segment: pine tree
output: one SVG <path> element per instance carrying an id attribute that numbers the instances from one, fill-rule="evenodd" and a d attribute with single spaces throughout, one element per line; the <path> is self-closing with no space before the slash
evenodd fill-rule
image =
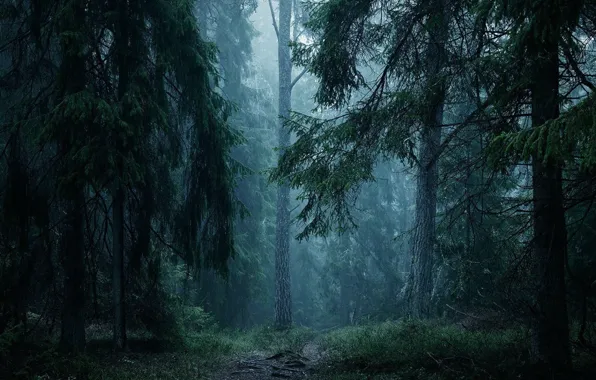
<path id="1" fill-rule="evenodd" d="M 207 266 L 225 272 L 229 258 L 234 255 L 233 225 L 238 210 L 233 191 L 239 169 L 230 156 L 231 147 L 242 140 L 226 121 L 232 106 L 217 93 L 216 47 L 200 38 L 193 0 L 168 1 L 156 0 L 144 2 L 129 0 L 94 2 L 65 0 L 52 2 L 21 2 L 3 8 L 2 17 L 13 18 L 31 30 L 20 37 L 22 30 L 11 29 L 7 44 L 10 51 L 29 51 L 21 61 L 13 62 L 16 72 L 28 73 L 10 90 L 15 98 L 9 126 L 28 125 L 27 136 L 31 145 L 38 143 L 46 161 L 41 160 L 35 178 L 40 188 L 56 189 L 61 202 L 52 204 L 50 211 L 35 210 L 34 215 L 43 224 L 44 212 L 59 229 L 61 262 L 64 268 L 64 295 L 61 346 L 68 351 L 82 351 L 85 345 L 84 318 L 85 307 L 86 255 L 91 259 L 92 287 L 96 290 L 98 261 L 109 263 L 108 252 L 113 254 L 114 345 L 120 350 L 126 346 L 126 282 L 138 286 L 144 278 L 158 279 L 162 253 L 151 252 L 153 236 L 191 266 Z M 130 213 L 136 213 L 136 223 L 127 229 Z M 111 233 L 99 232 L 97 227 L 111 224 Z M 111 209 L 104 202 L 109 194 L 113 200 Z M 40 17 L 52 22 L 42 26 Z M 6 89 L 3 72 L 2 90 Z M 54 244 L 49 237 L 48 249 Z"/>
<path id="2" fill-rule="evenodd" d="M 278 328 L 290 328 L 292 321 L 291 290 L 289 250 L 290 237 L 289 233 L 290 223 L 290 201 L 289 194 L 290 190 L 287 184 L 281 184 L 278 188 L 276 227 L 275 268 L 276 273 L 275 280 L 276 285 L 275 304 L 275 323 Z M 292 4 L 291 0 L 279 0 L 278 52 L 279 68 L 279 113 L 280 117 L 279 138 L 280 154 L 290 144 L 290 134 L 284 125 L 284 120 L 289 117 L 291 105 L 291 80 L 292 66 L 290 54 L 290 47 Z"/>
<path id="3" fill-rule="evenodd" d="M 427 6 L 431 9 L 428 13 L 428 21 L 425 26 L 428 31 L 428 45 L 423 63 L 427 84 L 426 107 L 429 113 L 423 116 L 423 127 L 420 133 L 420 144 L 418 158 L 418 169 L 413 241 L 411 245 L 412 249 L 412 265 L 407 288 L 408 313 L 414 317 L 427 318 L 431 316 L 431 309 L 430 305 L 433 286 L 432 272 L 435 255 L 436 235 L 436 219 L 438 176 L 438 158 L 441 141 L 441 127 L 443 123 L 444 104 L 448 85 L 444 73 L 447 67 L 447 60 L 446 41 L 449 35 L 450 11 L 447 1 L 438 0 L 429 2 Z"/>
<path id="4" fill-rule="evenodd" d="M 276 220 L 275 267 L 275 325 L 281 329 L 288 329 L 292 323 L 292 303 L 290 269 L 290 188 L 285 181 L 281 181 L 278 186 Z M 296 8 L 291 0 L 279 0 L 279 13 L 276 19 L 272 1 L 268 1 L 278 42 L 278 63 L 279 71 L 278 94 L 279 130 L 278 134 L 279 157 L 282 157 L 285 151 L 290 144 L 290 132 L 285 125 L 290 116 L 292 91 L 294 86 L 301 77 L 300 74 L 292 81 L 292 62 L 290 46 L 292 35 L 292 15 Z M 294 33 L 299 29 L 295 23 Z"/>
<path id="5" fill-rule="evenodd" d="M 437 163 L 443 147 L 440 141 L 445 99 L 449 96 L 448 59 L 451 53 L 447 40 L 451 18 L 465 10 L 459 2 L 445 2 L 422 1 L 406 4 L 362 0 L 349 2 L 339 0 L 312 5 L 308 26 L 318 41 L 312 45 L 296 44 L 295 61 L 304 66 L 321 81 L 315 98 L 320 106 L 338 110 L 340 114 L 327 120 L 296 114 L 290 124 L 299 139 L 281 158 L 273 178 L 279 180 L 289 178 L 292 186 L 302 190 L 300 198 L 307 202 L 297 218 L 306 225 L 299 237 L 325 235 L 336 227 L 343 230 L 356 226 L 350 212 L 361 183 L 374 181 L 373 169 L 380 160 L 397 157 L 416 165 L 420 172 L 414 237 L 412 241 L 413 263 L 408 289 L 410 314 L 422 317 L 430 316 L 430 301 L 436 222 Z M 370 78 L 361 62 L 368 59 L 374 62 L 374 77 Z"/>
<path id="6" fill-rule="evenodd" d="M 80 163 L 76 155 L 84 140 L 85 125 L 89 118 L 88 110 L 84 108 L 85 102 L 92 100 L 92 95 L 87 91 L 86 64 L 84 54 L 88 47 L 85 40 L 85 25 L 88 19 L 84 1 L 73 0 L 65 2 L 59 24 L 59 35 L 61 39 L 62 58 L 57 86 L 59 102 L 56 106 L 55 119 L 51 121 L 63 161 L 62 182 L 62 191 L 67 216 L 65 223 L 60 247 L 63 253 L 64 279 L 64 296 L 61 326 L 60 346 L 64 351 L 81 352 L 85 347 L 85 326 L 84 311 L 86 295 L 84 286 L 85 276 L 84 224 L 83 215 L 85 200 L 85 182 L 81 175 Z"/>
<path id="7" fill-rule="evenodd" d="M 508 163 L 516 159 L 532 160 L 533 218 L 533 249 L 535 264 L 535 274 L 538 285 L 535 301 L 535 329 L 533 342 L 535 357 L 543 370 L 554 372 L 564 372 L 571 367 L 565 277 L 568 238 L 566 222 L 563 180 L 563 165 L 570 156 L 572 143 L 568 140 L 578 138 L 570 129 L 560 129 L 563 123 L 557 122 L 560 114 L 561 95 L 559 91 L 563 80 L 559 71 L 561 50 L 568 64 L 575 67 L 574 72 L 580 79 L 585 78 L 577 68 L 576 59 L 572 53 L 575 41 L 573 36 L 580 21 L 580 15 L 591 13 L 582 1 L 572 3 L 555 1 L 513 2 L 485 1 L 478 6 L 478 19 L 480 23 L 496 22 L 498 26 L 503 19 L 511 22 L 510 37 L 495 54 L 503 54 L 495 71 L 492 90 L 495 99 L 492 103 L 503 116 L 524 108 L 523 102 L 529 100 L 531 108 L 531 128 L 522 129 L 516 128 L 495 138 L 492 148 L 496 156 Z M 516 68 L 517 72 L 503 76 L 505 68 Z"/>

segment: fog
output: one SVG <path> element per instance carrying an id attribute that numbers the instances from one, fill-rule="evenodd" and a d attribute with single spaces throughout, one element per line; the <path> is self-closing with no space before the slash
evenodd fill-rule
<path id="1" fill-rule="evenodd" d="M 596 167 L 594 98 L 596 15 L 591 2 L 418 0 L 109 0 L 0 1 L 0 378 L 23 379 L 191 379 L 352 379 L 593 378 L 596 342 L 595 179 Z"/>

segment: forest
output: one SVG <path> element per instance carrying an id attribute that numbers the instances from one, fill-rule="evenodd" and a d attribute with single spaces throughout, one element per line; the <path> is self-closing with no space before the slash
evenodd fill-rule
<path id="1" fill-rule="evenodd" d="M 0 0 L 0 379 L 87 380 L 195 379 L 212 380 L 306 379 L 331 380 L 596 379 L 596 161 L 596 2 L 587 0 Z"/>

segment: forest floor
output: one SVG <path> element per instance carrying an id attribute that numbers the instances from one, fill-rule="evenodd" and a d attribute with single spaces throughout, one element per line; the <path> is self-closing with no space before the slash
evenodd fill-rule
<path id="1" fill-rule="evenodd" d="M 87 354 L 76 357 L 65 357 L 56 352 L 53 344 L 49 343 L 45 346 L 29 343 L 18 347 L 15 341 L 10 342 L 6 336 L 0 336 L 0 357 L 9 354 L 9 360 L 0 360 L 0 378 L 46 380 L 68 379 L 73 380 L 264 380 L 272 379 L 355 380 L 399 380 L 536 379 L 545 379 L 530 364 L 528 330 L 522 327 L 516 328 L 472 331 L 455 325 L 406 321 L 378 323 L 362 326 L 347 327 L 324 332 L 316 332 L 303 327 L 280 332 L 266 326 L 248 331 L 203 331 L 186 335 L 182 342 L 167 345 L 151 336 L 129 336 L 129 351 L 122 353 L 112 353 L 109 326 L 103 331 L 89 331 L 90 338 Z M 574 345 L 575 374 L 560 379 L 596 379 L 596 355 L 580 350 Z"/>
<path id="2" fill-rule="evenodd" d="M 480 330 L 473 331 L 452 324 L 409 322 L 389 322 L 343 328 L 325 332 L 315 332 L 305 329 L 296 329 L 286 332 L 278 332 L 262 329 L 242 337 L 241 349 L 223 357 L 204 378 L 210 380 L 265 380 L 269 379 L 358 380 L 444 380 L 489 379 L 546 379 L 545 375 L 538 373 L 538 369 L 530 364 L 529 331 L 522 327 L 506 329 Z M 565 374 L 561 379 L 596 379 L 596 357 L 574 349 L 576 371 L 573 375 Z"/>
<path id="3" fill-rule="evenodd" d="M 210 380 L 265 380 L 269 379 L 358 380 L 450 380 L 483 379 L 546 379 L 547 375 L 539 373 L 540 369 L 530 364 L 529 331 L 523 327 L 503 329 L 473 330 L 450 324 L 403 321 L 381 323 L 336 329 L 322 333 L 303 329 L 297 329 L 284 333 L 262 330 L 247 340 L 251 342 L 247 347 L 260 347 L 253 350 L 241 350 L 225 358 L 206 378 Z M 596 356 L 574 349 L 576 372 L 558 377 L 547 377 L 569 380 L 596 380 Z"/>
<path id="4" fill-rule="evenodd" d="M 321 346 L 316 339 L 305 344 L 301 352 L 295 352 L 288 350 L 284 350 L 273 355 L 262 352 L 255 352 L 248 355 L 241 355 L 231 360 L 215 372 L 208 376 L 210 380 L 257 380 L 274 378 L 295 380 L 309 378 L 316 374 L 318 366 L 322 357 Z"/>

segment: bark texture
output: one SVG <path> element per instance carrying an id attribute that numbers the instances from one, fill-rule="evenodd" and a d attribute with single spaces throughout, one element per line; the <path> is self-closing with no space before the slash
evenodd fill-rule
<path id="1" fill-rule="evenodd" d="M 290 222 L 289 197 L 290 189 L 286 184 L 278 187 L 276 218 L 275 274 L 275 325 L 282 329 L 289 328 L 292 323 L 292 310 L 289 260 L 289 228 Z M 289 117 L 291 105 L 291 80 L 292 66 L 289 48 L 291 24 L 292 0 L 280 0 L 279 5 L 278 49 L 279 71 L 279 138 L 280 156 L 290 142 L 290 133 L 284 126 L 284 120 Z"/>
<path id="2" fill-rule="evenodd" d="M 414 219 L 414 233 L 412 241 L 412 265 L 406 292 L 408 312 L 412 317 L 421 318 L 430 317 L 431 299 L 433 287 L 432 274 L 434 251 L 436 236 L 436 213 L 438 176 L 437 157 L 439 150 L 443 117 L 444 102 L 446 86 L 442 72 L 445 67 L 445 41 L 448 34 L 448 19 L 445 7 L 444 0 L 435 0 L 428 23 L 433 24 L 429 29 L 429 42 L 426 54 L 427 70 L 427 95 L 428 113 L 424 116 L 424 126 L 420 134 L 419 164 L 417 182 L 416 205 Z"/>

